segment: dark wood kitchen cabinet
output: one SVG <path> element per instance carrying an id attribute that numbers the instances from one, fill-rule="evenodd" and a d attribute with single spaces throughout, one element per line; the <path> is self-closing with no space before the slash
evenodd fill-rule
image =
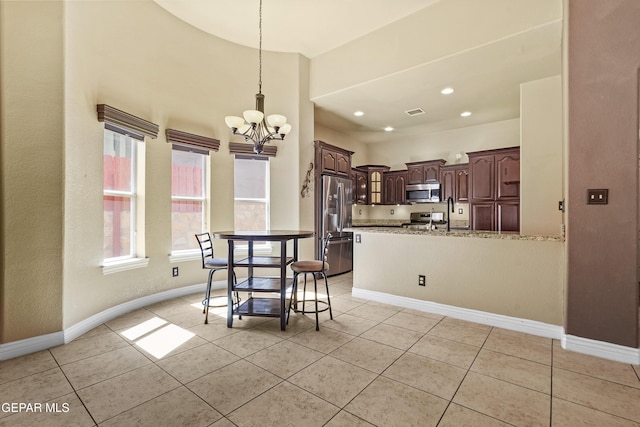
<path id="1" fill-rule="evenodd" d="M 495 155 L 487 155 L 473 156 L 473 154 L 469 154 L 469 166 L 471 178 L 470 195 L 470 201 L 474 203 L 491 201 L 495 201 Z"/>
<path id="2" fill-rule="evenodd" d="M 496 154 L 495 158 L 497 183 L 497 200 L 512 200 L 519 199 L 520 179 L 520 161 L 519 150 L 514 151 L 509 151 L 502 153 Z"/>
<path id="3" fill-rule="evenodd" d="M 496 219 L 498 230 L 506 232 L 519 232 L 520 228 L 520 203 L 513 201 L 498 201 L 496 204 Z"/>
<path id="4" fill-rule="evenodd" d="M 359 170 L 354 168 L 352 169 L 353 195 L 353 203 L 356 204 L 364 205 L 368 204 L 368 175 L 366 171 Z"/>
<path id="5" fill-rule="evenodd" d="M 367 174 L 367 204 L 373 205 L 375 204 L 383 204 L 383 179 L 384 175 L 390 168 L 389 166 L 379 165 L 363 165 L 355 168 L 356 170 L 364 172 Z"/>
<path id="6" fill-rule="evenodd" d="M 390 171 L 383 174 L 383 204 L 406 204 L 406 189 L 407 171 Z"/>
<path id="7" fill-rule="evenodd" d="M 345 177 L 350 177 L 351 167 L 351 156 L 353 152 L 326 143 L 322 141 L 315 141 L 316 147 L 316 167 L 320 173 Z"/>
<path id="8" fill-rule="evenodd" d="M 451 196 L 455 202 L 468 202 L 469 172 L 469 164 L 457 164 L 455 165 L 448 165 L 440 167 L 441 200 L 446 200 Z"/>
<path id="9" fill-rule="evenodd" d="M 503 231 L 519 232 L 520 202 L 520 152 L 519 147 L 512 147 L 503 149 L 490 150 L 468 153 L 470 183 L 469 187 L 470 221 L 473 230 Z"/>
<path id="10" fill-rule="evenodd" d="M 417 162 L 405 163 L 407 166 L 407 184 L 422 184 L 428 181 L 438 181 L 440 177 L 440 168 L 447 162 L 443 159 L 434 160 Z"/>
<path id="11" fill-rule="evenodd" d="M 482 202 L 480 203 L 472 203 L 470 206 L 470 224 L 472 230 L 494 230 L 496 208 L 495 207 L 495 203 L 491 202 Z"/>

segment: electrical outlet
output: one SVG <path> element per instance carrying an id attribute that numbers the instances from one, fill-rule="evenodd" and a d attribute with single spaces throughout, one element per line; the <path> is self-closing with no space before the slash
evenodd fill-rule
<path id="1" fill-rule="evenodd" d="M 355 242 L 357 243 L 361 243 L 361 234 L 355 234 Z"/>
<path id="2" fill-rule="evenodd" d="M 458 210 L 458 214 L 463 214 L 463 208 L 459 208 Z"/>
<path id="3" fill-rule="evenodd" d="M 426 279 L 425 275 L 419 275 L 418 284 L 420 286 L 426 286 Z"/>
<path id="4" fill-rule="evenodd" d="M 173 267 L 172 270 L 172 276 L 175 277 L 179 276 L 179 267 Z"/>
<path id="5" fill-rule="evenodd" d="M 393 215 L 394 213 L 394 209 L 390 209 L 390 214 Z"/>

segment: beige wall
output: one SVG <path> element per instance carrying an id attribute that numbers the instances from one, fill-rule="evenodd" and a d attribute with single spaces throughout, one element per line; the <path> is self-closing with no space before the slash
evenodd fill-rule
<path id="1" fill-rule="evenodd" d="M 369 151 L 369 146 L 356 140 L 352 137 L 339 131 L 327 127 L 319 124 L 315 124 L 314 133 L 314 139 L 323 141 L 332 145 L 334 145 L 353 152 L 352 159 L 352 167 L 370 163 L 368 155 Z"/>
<path id="2" fill-rule="evenodd" d="M 521 84 L 521 128 L 520 132 L 521 180 L 520 188 L 521 194 L 521 234 L 534 235 L 560 235 L 563 222 L 563 213 L 558 208 L 558 202 L 564 199 L 563 186 L 563 167 L 564 163 L 562 117 L 562 86 L 561 75 Z"/>
<path id="3" fill-rule="evenodd" d="M 564 314 L 563 281 L 565 264 L 563 254 L 564 242 L 525 240 L 510 240 L 441 236 L 410 235 L 400 234 L 361 232 L 362 243 L 354 245 L 354 287 L 410 298 L 542 322 L 554 325 L 563 325 Z M 421 273 L 426 276 L 426 287 L 418 286 L 418 277 Z M 376 263 L 370 260 L 385 260 Z"/>
<path id="4" fill-rule="evenodd" d="M 59 331 L 118 304 L 166 290 L 203 282 L 207 279 L 199 260 L 170 264 L 170 175 L 171 147 L 163 137 L 167 127 L 221 139 L 221 150 L 211 154 L 211 213 L 208 228 L 214 230 L 233 228 L 233 158 L 228 152 L 230 132 L 224 123 L 224 116 L 252 108 L 257 90 L 257 51 L 214 38 L 176 19 L 151 1 L 135 2 L 2 2 L 2 140 L 3 264 L 2 289 L 2 343 Z M 145 184 L 140 196 L 144 203 L 142 240 L 149 267 L 107 275 L 102 274 L 102 156 L 103 124 L 97 121 L 96 104 L 108 104 L 160 125 L 159 138 L 145 140 Z M 285 142 L 278 142 L 278 156 L 271 160 L 271 227 L 295 229 L 302 225 L 299 193 L 302 153 L 312 147 L 313 121 L 308 95 L 308 60 L 299 55 L 263 52 L 263 90 L 267 112 L 278 112 L 287 116 L 294 129 Z M 171 278 L 172 266 L 180 266 L 180 277 Z M 215 244 L 219 253 L 226 253 L 225 241 Z M 313 256 L 312 247 L 302 250 L 302 256 Z"/>
<path id="5" fill-rule="evenodd" d="M 57 2 L 2 2 L 0 6 L 0 150 L 0 179 L 2 204 L 2 244 L 0 248 L 2 259 L 0 290 L 0 342 L 8 342 L 31 336 L 42 335 L 62 330 L 62 277 L 63 273 L 62 254 L 64 125 L 63 82 L 63 5 Z"/>
<path id="6" fill-rule="evenodd" d="M 198 261 L 180 262 L 181 273 L 178 278 L 171 278 L 170 250 L 170 173 L 171 147 L 164 139 L 164 129 L 172 128 L 221 139 L 220 151 L 211 155 L 211 214 L 209 230 L 233 229 L 233 157 L 227 152 L 230 132 L 224 123 L 224 115 L 238 114 L 254 105 L 254 96 L 257 91 L 257 52 L 210 36 L 176 19 L 152 2 L 71 2 L 66 4 L 66 102 L 69 110 L 66 116 L 66 199 L 64 309 L 64 327 L 68 327 L 95 313 L 131 299 L 190 284 L 202 282 L 207 278 Z M 150 267 L 104 276 L 100 267 L 102 255 L 102 207 L 101 200 L 102 124 L 96 121 L 95 107 L 99 102 L 108 104 L 161 125 L 158 140 L 146 140 L 145 242 Z M 294 129 L 284 142 L 278 143 L 278 156 L 271 160 L 271 228 L 294 229 L 299 228 L 299 203 L 300 135 L 309 136 L 313 128 L 309 117 L 300 123 L 301 86 L 305 84 L 306 65 L 297 55 L 263 52 L 263 86 L 266 112 L 279 112 L 287 116 Z M 226 254 L 226 242 L 216 242 L 216 251 Z"/>
<path id="7" fill-rule="evenodd" d="M 425 160 L 444 159 L 448 164 L 467 163 L 468 159 L 466 153 L 480 150 L 519 146 L 519 119 L 512 119 L 503 121 L 451 130 L 426 134 L 418 139 L 404 137 L 401 132 L 395 133 L 389 143 L 368 145 L 369 151 L 369 161 L 373 164 L 382 164 L 390 166 L 392 170 L 406 169 L 405 163 Z M 462 154 L 462 159 L 455 159 L 458 153 Z"/>

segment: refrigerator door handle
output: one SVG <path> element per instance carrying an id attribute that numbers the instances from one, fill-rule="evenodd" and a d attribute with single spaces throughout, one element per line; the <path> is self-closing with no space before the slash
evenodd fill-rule
<path id="1" fill-rule="evenodd" d="M 338 183 L 337 193 L 339 210 L 338 209 L 339 214 L 338 221 L 338 231 L 341 232 L 343 231 L 343 205 L 344 201 L 343 194 L 343 185 L 342 183 Z"/>

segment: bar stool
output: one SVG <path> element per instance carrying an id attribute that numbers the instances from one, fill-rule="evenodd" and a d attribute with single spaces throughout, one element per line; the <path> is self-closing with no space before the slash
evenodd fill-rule
<path id="1" fill-rule="evenodd" d="M 205 298 L 202 302 L 203 306 L 203 314 L 205 314 L 205 319 L 204 323 L 208 325 L 208 315 L 209 307 L 223 307 L 227 305 L 227 303 L 216 305 L 210 305 L 211 294 L 212 278 L 215 272 L 228 269 L 228 262 L 227 258 L 218 258 L 214 257 L 213 246 L 210 233 L 204 233 L 195 235 L 201 250 L 202 262 L 202 269 L 209 269 L 209 272 L 205 294 Z M 237 303 L 239 301 L 239 297 L 237 291 L 235 295 Z M 234 282 L 237 283 L 237 282 L 234 271 Z"/>
<path id="2" fill-rule="evenodd" d="M 323 260 L 309 260 L 297 261 L 291 264 L 291 268 L 294 273 L 293 283 L 287 315 L 287 324 L 292 304 L 295 312 L 306 314 L 311 313 L 315 313 L 316 321 L 316 331 L 319 331 L 319 323 L 318 314 L 329 309 L 330 318 L 333 319 L 327 278 L 326 273 L 329 269 L 329 265 L 327 261 L 328 245 L 332 235 L 328 233 L 324 241 L 322 255 L 323 253 Z M 318 299 L 317 280 L 318 274 L 324 278 L 326 292 L 326 301 Z M 306 299 L 307 274 L 313 275 L 314 283 L 314 288 L 313 299 Z M 304 274 L 304 283 L 302 300 L 298 300 L 297 296 L 298 286 L 298 279 L 300 274 Z M 314 309 L 306 309 L 306 303 L 314 301 Z M 300 311 L 297 306 L 302 302 L 302 308 Z M 319 303 L 325 308 L 318 308 Z"/>

